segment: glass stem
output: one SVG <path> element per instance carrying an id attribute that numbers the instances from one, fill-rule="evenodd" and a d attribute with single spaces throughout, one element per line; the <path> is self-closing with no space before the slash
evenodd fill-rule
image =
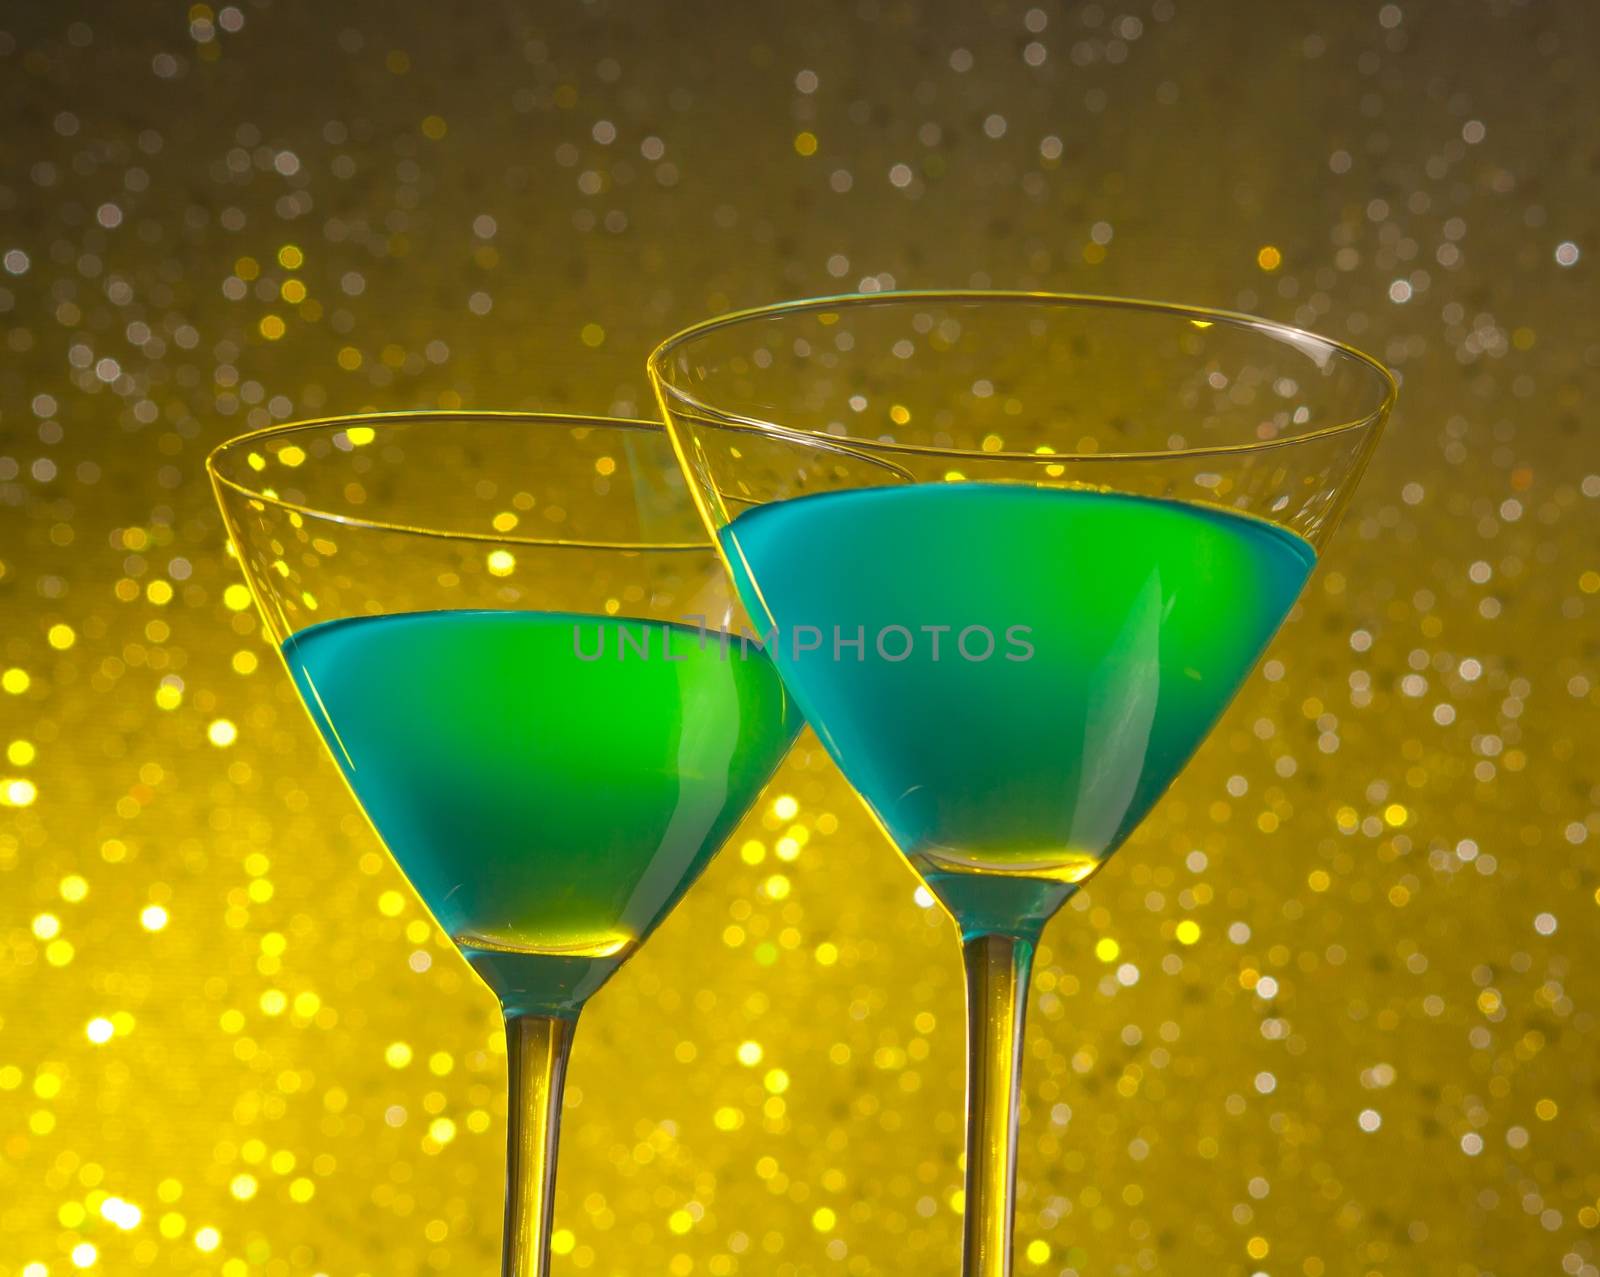
<path id="1" fill-rule="evenodd" d="M 968 1014 L 968 1122 L 964 1206 L 964 1277 L 1010 1277 L 1012 1254 L 1018 1108 L 1026 1000 L 1037 935 L 982 934 L 964 937 Z"/>
<path id="2" fill-rule="evenodd" d="M 538 1015 L 507 1015 L 506 1022 L 509 1089 L 506 1204 L 502 1265 L 502 1277 L 547 1277 L 560 1118 L 565 1074 L 577 1021 Z"/>

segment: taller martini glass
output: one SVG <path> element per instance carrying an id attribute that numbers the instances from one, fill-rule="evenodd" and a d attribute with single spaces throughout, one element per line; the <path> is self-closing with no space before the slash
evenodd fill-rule
<path id="1" fill-rule="evenodd" d="M 835 761 L 960 931 L 968 979 L 969 1063 L 964 1245 L 966 1277 L 997 1277 L 1010 1272 L 1020 1063 L 1029 968 L 1043 925 L 1124 841 L 1203 741 L 1294 604 L 1348 501 L 1392 405 L 1396 384 L 1382 365 L 1342 344 L 1248 316 L 1116 299 L 1013 293 L 899 293 L 800 301 L 712 320 L 669 339 L 650 359 L 657 395 L 707 524 L 784 680 Z"/>

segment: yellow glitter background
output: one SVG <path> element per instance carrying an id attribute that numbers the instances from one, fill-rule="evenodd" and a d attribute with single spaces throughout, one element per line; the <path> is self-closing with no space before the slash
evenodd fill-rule
<path id="1" fill-rule="evenodd" d="M 1048 930 L 1031 1003 L 1018 1229 L 1021 1274 L 1596 1275 L 1600 1185 L 1595 719 L 1600 700 L 1600 462 L 1584 400 L 1597 391 L 1600 44 L 1586 3 L 1009 3 L 305 5 L 257 0 L 216 8 L 139 3 L 9 5 L 0 18 L 0 1277 L 91 1272 L 353 1277 L 489 1273 L 499 1244 L 504 1062 L 494 1007 L 381 854 L 271 655 L 228 561 L 201 462 L 211 445 L 254 424 L 363 407 L 565 407 L 649 415 L 644 355 L 673 328 L 725 308 L 858 287 L 997 286 L 1123 293 L 1247 309 L 1322 330 L 1383 356 L 1405 380 L 1398 417 L 1303 604 L 1208 745 L 1136 838 Z M 787 1276 L 955 1271 L 964 1047 L 956 941 L 808 736 L 726 854 L 584 1016 L 573 1061 L 557 1210 L 558 1273 Z"/>

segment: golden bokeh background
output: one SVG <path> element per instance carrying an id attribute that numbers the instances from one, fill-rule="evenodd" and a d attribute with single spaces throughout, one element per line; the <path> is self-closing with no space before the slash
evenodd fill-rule
<path id="1" fill-rule="evenodd" d="M 0 1032 L 0 1277 L 90 1272 L 355 1277 L 490 1273 L 499 1243 L 504 1061 L 495 1007 L 383 857 L 274 661 L 227 559 L 201 460 L 216 441 L 271 420 L 372 407 L 565 407 L 649 415 L 644 355 L 673 328 L 724 308 L 860 287 L 999 286 L 1131 294 L 1253 310 L 1363 345 L 1404 377 L 1399 413 L 1303 605 L 1197 760 L 1133 841 L 1048 930 L 1031 1003 L 1018 1229 L 1020 1273 L 1486 1277 L 1597 1273 L 1600 1182 L 1596 713 L 1600 700 L 1600 455 L 1584 401 L 1597 390 L 1600 49 L 1589 5 L 1570 3 L 992 3 L 331 5 L 138 3 L 11 5 L 0 22 Z M 573 1061 L 557 1211 L 557 1272 L 680 1276 L 953 1273 L 958 1257 L 964 1018 L 955 940 L 808 736 L 726 854 L 584 1016 Z"/>

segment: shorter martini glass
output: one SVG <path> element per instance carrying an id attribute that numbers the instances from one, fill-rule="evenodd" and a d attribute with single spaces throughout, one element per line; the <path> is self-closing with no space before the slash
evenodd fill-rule
<path id="1" fill-rule="evenodd" d="M 745 813 L 791 744 L 802 721 L 769 661 L 755 646 L 728 641 L 744 618 L 698 519 L 664 431 L 646 423 L 533 415 L 420 413 L 350 418 L 275 427 L 223 444 L 208 462 L 235 553 L 309 714 L 374 828 L 438 922 L 501 1002 L 507 1027 L 510 1097 L 504 1275 L 526 1277 L 547 1273 L 560 1095 L 574 1028 L 581 1008 L 661 922 Z"/>
<path id="2" fill-rule="evenodd" d="M 899 293 L 800 301 L 710 321 L 668 340 L 650 361 L 659 400 L 708 525 L 787 685 L 827 749 L 961 932 L 968 980 L 969 1058 L 964 1267 L 968 1277 L 1002 1277 L 1011 1267 L 1017 1104 L 1026 991 L 1033 952 L 1044 924 L 1129 836 L 1210 731 L 1296 600 L 1364 467 L 1392 403 L 1394 380 L 1372 359 L 1323 338 L 1240 315 L 1109 299 L 1009 293 Z"/>

